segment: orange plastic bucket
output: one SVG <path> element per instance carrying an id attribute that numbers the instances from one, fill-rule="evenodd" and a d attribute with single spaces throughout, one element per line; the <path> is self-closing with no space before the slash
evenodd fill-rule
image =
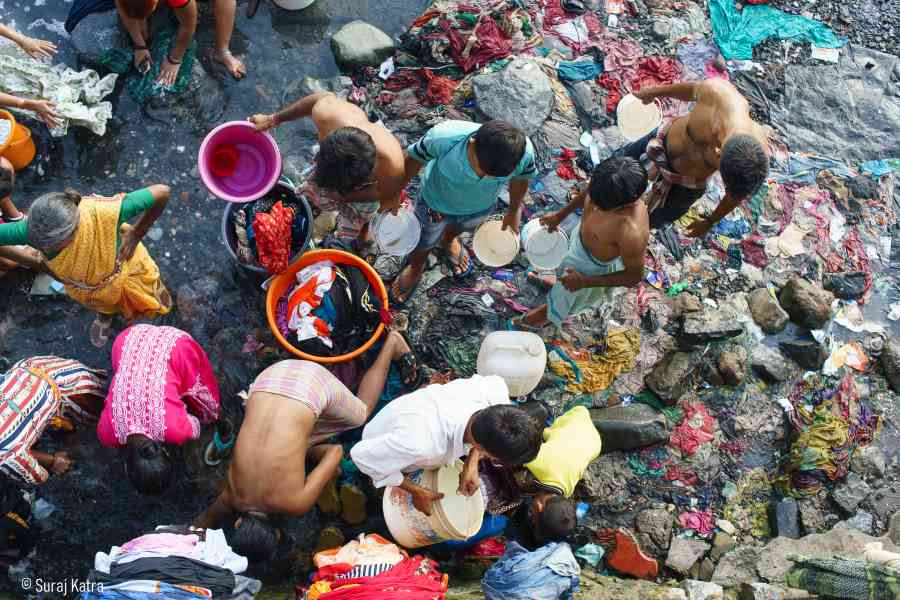
<path id="1" fill-rule="evenodd" d="M 294 347 L 279 331 L 276 319 L 276 309 L 279 300 L 296 281 L 296 274 L 302 269 L 318 261 L 329 260 L 337 264 L 349 265 L 361 269 L 369 282 L 377 291 L 382 301 L 384 308 L 388 309 L 388 296 L 386 287 L 377 273 L 366 261 L 355 255 L 341 250 L 321 249 L 306 252 L 285 271 L 277 276 L 271 281 L 266 297 L 266 312 L 269 326 L 281 346 L 299 358 L 325 364 L 332 364 L 352 360 L 367 351 L 383 333 L 385 329 L 384 323 L 380 323 L 370 339 L 358 349 L 342 355 L 330 357 L 324 357 L 307 354 Z"/>
<path id="2" fill-rule="evenodd" d="M 36 148 L 31 133 L 30 129 L 16 122 L 12 114 L 6 111 L 0 111 L 0 117 L 10 120 L 12 124 L 12 131 L 10 136 L 4 145 L 0 146 L 0 155 L 10 161 L 16 171 L 22 170 L 30 164 L 36 153 Z"/>

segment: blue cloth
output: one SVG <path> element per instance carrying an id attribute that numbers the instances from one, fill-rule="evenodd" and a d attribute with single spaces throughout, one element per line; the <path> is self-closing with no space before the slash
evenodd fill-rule
<path id="1" fill-rule="evenodd" d="M 421 196 L 429 207 L 444 215 L 472 215 L 487 210 L 495 204 L 502 189 L 511 180 L 525 180 L 537 177 L 533 145 L 527 138 L 525 151 L 519 163 L 510 175 L 503 177 L 486 176 L 480 179 L 468 160 L 468 142 L 481 125 L 467 121 L 447 120 L 430 129 L 420 140 L 408 147 L 407 151 L 412 158 L 425 165 L 421 174 Z"/>
<path id="2" fill-rule="evenodd" d="M 716 224 L 713 230 L 713 233 L 735 239 L 741 239 L 746 235 L 750 233 L 751 229 L 750 224 L 742 218 L 736 219 L 724 219 Z"/>
<path id="3" fill-rule="evenodd" d="M 416 201 L 415 214 L 421 228 L 420 240 L 414 251 L 426 251 L 438 246 L 446 228 L 450 225 L 458 225 L 462 231 L 473 231 L 476 227 L 489 218 L 496 208 L 496 202 L 485 210 L 469 215 L 445 215 L 432 208 L 421 197 Z"/>
<path id="4" fill-rule="evenodd" d="M 314 310 L 313 314 L 333 327 L 336 325 L 337 319 L 336 307 L 330 295 L 326 293 L 323 296 L 319 307 Z"/>
<path id="5" fill-rule="evenodd" d="M 883 159 L 866 161 L 860 165 L 860 169 L 862 172 L 869 173 L 876 178 L 900 169 L 900 158 L 894 158 L 890 159 Z"/>
<path id="6" fill-rule="evenodd" d="M 157 583 L 159 592 L 137 591 L 129 590 L 131 581 L 111 586 L 107 584 L 98 584 L 96 591 L 83 591 L 80 600 L 158 600 L 162 599 L 171 600 L 204 600 L 204 596 L 190 592 L 167 583 L 161 582 Z M 132 582 L 139 585 L 139 582 Z"/>
<path id="7" fill-rule="evenodd" d="M 71 33 L 84 18 L 93 13 L 102 12 L 106 12 L 115 9 L 115 4 L 114 0 L 74 0 L 74 1 L 64 26 L 67 32 Z"/>
<path id="8" fill-rule="evenodd" d="M 605 70 L 603 65 L 593 60 L 580 60 L 578 61 L 561 61 L 558 63 L 557 70 L 559 78 L 568 81 L 582 81 L 596 78 Z"/>
<path id="9" fill-rule="evenodd" d="M 846 163 L 837 159 L 808 153 L 798 153 L 792 152 L 788 155 L 787 164 L 778 164 L 770 176 L 777 182 L 800 182 L 813 185 L 820 170 L 827 170 L 841 178 L 851 178 L 855 176 L 854 172 L 850 170 Z"/>
<path id="10" fill-rule="evenodd" d="M 847 40 L 837 36 L 833 31 L 821 22 L 797 15 L 792 15 L 767 5 L 749 5 L 744 7 L 743 11 L 738 11 L 733 0 L 709 0 L 710 18 L 715 41 L 726 59 L 751 60 L 754 46 L 771 37 L 808 41 L 819 47 L 836 48 L 844 45 Z"/>
<path id="11" fill-rule="evenodd" d="M 578 589 L 580 569 L 569 545 L 564 542 L 548 544 L 532 552 L 528 551 L 516 542 L 510 541 L 502 558 L 487 571 L 482 582 L 482 588 L 487 600 L 569 600 Z"/>

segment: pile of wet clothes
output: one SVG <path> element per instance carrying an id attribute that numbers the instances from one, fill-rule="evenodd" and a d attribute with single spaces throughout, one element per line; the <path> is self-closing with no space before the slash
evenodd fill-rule
<path id="1" fill-rule="evenodd" d="M 255 266 L 262 266 L 271 274 L 278 274 L 286 269 L 292 257 L 302 250 L 307 238 L 310 226 L 308 215 L 300 199 L 285 187 L 278 186 L 262 198 L 244 205 L 234 212 L 232 223 L 234 230 L 237 256 L 240 263 Z"/>

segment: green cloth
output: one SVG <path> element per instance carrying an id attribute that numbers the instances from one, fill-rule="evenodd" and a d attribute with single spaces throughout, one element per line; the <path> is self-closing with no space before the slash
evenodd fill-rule
<path id="1" fill-rule="evenodd" d="M 752 51 L 754 46 L 771 37 L 808 41 L 818 47 L 833 48 L 844 46 L 846 40 L 837 36 L 833 31 L 821 22 L 797 15 L 790 14 L 766 5 L 749 5 L 744 7 L 743 11 L 738 11 L 734 4 L 734 0 L 709 0 L 709 11 L 715 40 L 725 59 L 752 59 Z"/>
<path id="2" fill-rule="evenodd" d="M 155 35 L 150 48 L 152 64 L 148 73 L 142 76 L 138 74 L 129 78 L 126 84 L 126 89 L 133 99 L 139 104 L 145 104 L 149 98 L 165 93 L 174 94 L 180 94 L 187 90 L 190 82 L 197 45 L 196 40 L 192 40 L 184 54 L 175 82 L 172 86 L 164 87 L 156 83 L 163 61 L 169 53 L 175 42 L 177 28 L 173 25 L 169 25 Z M 128 73 L 133 67 L 133 51 L 115 48 L 106 52 L 100 62 L 111 71 L 122 74 Z"/>
<path id="3" fill-rule="evenodd" d="M 119 220 L 120 225 L 134 216 L 144 212 L 154 204 L 154 198 L 148 187 L 127 194 L 124 198 L 120 209 Z M 0 224 L 0 246 L 13 245 L 28 245 L 27 219 L 12 223 Z"/>
<path id="4" fill-rule="evenodd" d="M 900 600 L 900 570 L 882 564 L 841 558 L 825 559 L 816 559 L 793 555 L 787 557 L 796 564 L 785 576 L 785 583 L 790 587 L 805 590 L 820 596 L 850 600 Z"/>
<path id="5" fill-rule="evenodd" d="M 661 412 L 665 417 L 670 427 L 676 425 L 682 421 L 684 417 L 684 410 L 677 405 L 673 406 L 666 405 L 651 391 L 646 389 L 634 397 L 634 402 L 645 404 Z"/>

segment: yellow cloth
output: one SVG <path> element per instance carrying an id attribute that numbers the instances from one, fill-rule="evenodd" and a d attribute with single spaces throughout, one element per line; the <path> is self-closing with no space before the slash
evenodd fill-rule
<path id="1" fill-rule="evenodd" d="M 557 340 L 551 341 L 552 345 L 557 346 L 578 368 L 580 376 L 579 381 L 571 364 L 554 352 L 549 352 L 548 361 L 550 369 L 556 374 L 569 380 L 566 386 L 566 391 L 574 393 L 593 393 L 608 388 L 620 373 L 629 371 L 634 368 L 636 358 L 640 351 L 640 332 L 636 327 L 610 333 L 606 340 L 606 348 L 602 355 L 596 357 L 586 350 L 577 350 L 571 344 Z"/>
<path id="2" fill-rule="evenodd" d="M 321 595 L 332 591 L 331 583 L 327 581 L 318 581 L 311 586 L 307 591 L 307 600 L 317 600 Z"/>
<path id="3" fill-rule="evenodd" d="M 524 465 L 541 484 L 557 488 L 568 498 L 574 494 L 575 488 L 589 464 L 599 456 L 602 446 L 601 438 L 591 419 L 588 409 L 583 406 L 576 406 L 557 418 L 551 427 L 545 429 L 543 433 L 544 441 L 535 460 Z"/>
<path id="4" fill-rule="evenodd" d="M 112 198 L 93 196 L 84 198 L 79 205 L 80 219 L 73 241 L 47 263 L 56 278 L 65 284 L 65 289 L 70 297 L 96 312 L 109 315 L 120 314 L 128 320 L 138 316 L 153 317 L 166 314 L 171 310 L 171 297 L 161 281 L 159 269 L 143 245 L 139 243 L 131 259 L 120 265 L 117 260 L 117 240 L 119 212 L 124 193 Z"/>

